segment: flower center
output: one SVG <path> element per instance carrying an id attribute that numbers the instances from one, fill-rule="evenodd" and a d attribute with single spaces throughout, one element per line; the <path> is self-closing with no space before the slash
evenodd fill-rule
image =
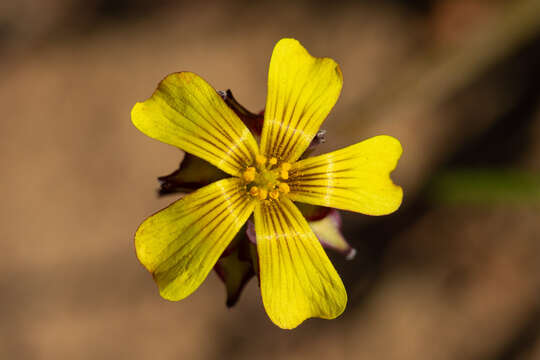
<path id="1" fill-rule="evenodd" d="M 246 190 L 251 196 L 256 197 L 261 200 L 278 200 L 281 194 L 287 194 L 290 190 L 289 186 L 286 181 L 288 180 L 289 176 L 290 164 L 285 162 L 279 163 L 277 159 L 273 157 L 269 159 L 262 155 L 258 155 L 254 166 L 247 167 L 245 171 L 242 173 L 242 177 L 245 182 Z"/>

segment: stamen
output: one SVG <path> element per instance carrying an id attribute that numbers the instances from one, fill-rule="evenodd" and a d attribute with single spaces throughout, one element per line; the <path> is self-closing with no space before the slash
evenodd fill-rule
<path id="1" fill-rule="evenodd" d="M 279 191 L 285 194 L 286 194 L 290 192 L 290 188 L 288 184 L 284 183 L 279 183 Z"/>
<path id="2" fill-rule="evenodd" d="M 257 196 L 259 194 L 259 190 L 257 186 L 252 186 L 249 191 L 249 193 L 253 196 Z"/>
<path id="3" fill-rule="evenodd" d="M 253 167 L 248 167 L 242 175 L 244 179 L 247 183 L 254 181 L 256 173 L 256 169 Z"/>
<path id="4" fill-rule="evenodd" d="M 279 163 L 276 157 L 268 158 L 263 155 L 256 155 L 255 160 L 255 164 L 246 168 L 241 174 L 241 178 L 245 181 L 245 190 L 249 195 L 262 201 L 269 199 L 272 200 L 279 200 L 280 195 L 290 193 L 290 186 L 284 182 L 279 181 L 289 179 L 289 171 L 291 168 L 291 163 Z M 273 165 L 277 165 L 275 168 Z"/>
<path id="5" fill-rule="evenodd" d="M 278 199 L 279 195 L 280 195 L 278 190 L 277 189 L 273 189 L 275 190 L 272 190 L 269 194 L 271 198 L 275 200 L 276 199 Z"/>
<path id="6" fill-rule="evenodd" d="M 257 164 L 262 165 L 266 164 L 267 160 L 268 159 L 264 156 L 262 155 L 258 155 L 257 154 L 256 159 Z"/>

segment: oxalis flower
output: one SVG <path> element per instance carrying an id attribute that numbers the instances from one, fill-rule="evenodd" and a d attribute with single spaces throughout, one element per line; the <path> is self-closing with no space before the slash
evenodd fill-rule
<path id="1" fill-rule="evenodd" d="M 132 111 L 132 121 L 137 128 L 148 136 L 175 146 L 212 164 L 231 177 L 218 180 L 187 195 L 144 221 L 135 234 L 135 245 L 138 259 L 153 275 L 162 297 L 175 301 L 187 297 L 199 287 L 249 217 L 253 214 L 258 258 L 258 268 L 263 304 L 271 320 L 281 328 L 293 329 L 309 317 L 334 319 L 344 311 L 348 299 L 344 285 L 310 226 L 294 202 L 329 207 L 372 215 L 390 214 L 401 205 L 403 189 L 393 184 L 390 175 L 402 152 L 401 143 L 389 136 L 377 136 L 351 146 L 327 154 L 299 160 L 312 141 L 324 120 L 338 99 L 342 86 L 342 74 L 336 62 L 328 58 L 313 58 L 296 39 L 282 39 L 275 46 L 270 63 L 267 100 L 259 146 L 250 130 L 212 87 L 200 77 L 190 72 L 175 73 L 166 77 L 148 100 L 136 104 Z"/>

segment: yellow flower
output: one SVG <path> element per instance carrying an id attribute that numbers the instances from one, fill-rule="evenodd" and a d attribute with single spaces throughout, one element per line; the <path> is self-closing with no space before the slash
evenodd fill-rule
<path id="1" fill-rule="evenodd" d="M 336 208 L 371 215 L 389 214 L 401 206 L 402 189 L 392 183 L 389 174 L 395 167 L 402 152 L 401 143 L 389 136 L 378 136 L 327 154 L 299 160 L 338 98 L 342 87 L 342 74 L 336 62 L 328 58 L 314 58 L 295 39 L 282 39 L 275 46 L 270 63 L 267 98 L 260 147 L 249 130 L 209 84 L 193 73 L 185 72 L 171 74 L 164 79 L 149 99 L 134 106 L 131 114 L 134 125 L 146 135 L 179 148 L 207 161 L 231 176 L 208 185 L 184 197 L 144 221 L 136 232 L 135 245 L 139 260 L 153 275 L 163 298 L 176 301 L 185 298 L 199 287 L 236 234 L 253 212 L 257 242 L 261 290 L 264 306 L 271 320 L 281 328 L 292 329 L 310 317 L 334 319 L 344 311 L 347 299 L 344 285 L 315 235 L 293 201 Z"/>

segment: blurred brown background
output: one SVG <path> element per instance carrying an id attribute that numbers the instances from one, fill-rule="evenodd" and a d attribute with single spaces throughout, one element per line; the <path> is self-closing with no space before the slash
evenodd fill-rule
<path id="1" fill-rule="evenodd" d="M 540 359 L 540 0 L 469 0 L 321 2 L 306 1 L 228 2 L 65 0 L 20 0 L 0 3 L 1 204 L 0 358 L 5 359 L 305 359 Z M 297 37 L 313 55 L 336 58 L 345 76 L 342 96 L 324 125 L 328 132 L 322 151 L 332 150 L 378 134 L 390 134 L 401 140 L 405 152 L 392 178 L 405 189 L 404 206 L 392 216 L 377 218 L 345 213 L 345 234 L 359 253 L 353 261 L 346 261 L 338 254 L 330 254 L 347 287 L 350 300 L 346 311 L 337 321 L 309 320 L 294 331 L 282 331 L 267 320 L 256 283 L 252 280 L 235 308 L 225 308 L 225 290 L 213 272 L 198 291 L 180 303 L 162 301 L 151 278 L 135 258 L 132 236 L 142 219 L 174 200 L 175 196 L 158 199 L 156 177 L 176 169 L 179 151 L 144 136 L 130 124 L 130 111 L 135 102 L 146 99 L 166 74 L 184 69 L 198 73 L 217 89 L 232 89 L 238 101 L 256 112 L 264 106 L 268 63 L 273 46 L 282 37 Z"/>

